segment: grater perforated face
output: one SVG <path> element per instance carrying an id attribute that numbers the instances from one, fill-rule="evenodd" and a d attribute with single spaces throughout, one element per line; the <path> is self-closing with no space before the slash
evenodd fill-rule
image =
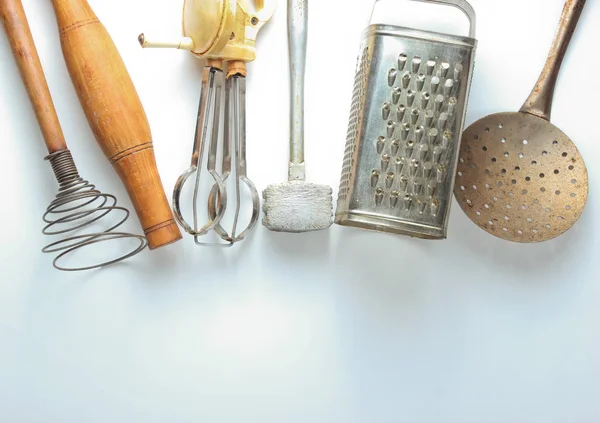
<path id="1" fill-rule="evenodd" d="M 336 223 L 427 238 L 445 238 L 450 207 L 458 154 L 473 66 L 473 56 L 476 42 L 473 38 L 453 36 L 384 25 L 374 25 L 368 28 L 363 39 L 364 49 L 357 74 L 340 194 L 336 215 Z"/>
<path id="2" fill-rule="evenodd" d="M 359 133 L 360 109 L 365 96 L 365 91 L 367 79 L 367 75 L 366 70 L 368 66 L 368 47 L 364 48 L 357 61 L 357 67 L 354 84 L 354 88 L 346 141 L 342 173 L 338 198 L 338 203 L 347 200 L 350 187 L 350 178 L 352 169 L 354 162 L 354 154 Z"/>

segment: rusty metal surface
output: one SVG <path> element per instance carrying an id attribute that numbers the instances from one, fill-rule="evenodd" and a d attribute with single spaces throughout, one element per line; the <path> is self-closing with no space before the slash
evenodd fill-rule
<path id="1" fill-rule="evenodd" d="M 544 68 L 532 92 L 518 113 L 502 113 L 490 115 L 474 123 L 463 134 L 456 181 L 454 191 L 457 200 L 465 212 L 479 227 L 502 239 L 519 242 L 541 242 L 557 237 L 569 229 L 577 222 L 587 202 L 588 190 L 588 176 L 584 161 L 575 145 L 566 134 L 549 122 L 554 90 L 563 59 L 585 4 L 585 0 L 567 0 L 561 16 L 558 30 Z"/>
<path id="2" fill-rule="evenodd" d="M 463 136 L 455 188 L 455 196 L 463 210 L 474 223 L 491 234 L 506 240 L 520 242 L 541 242 L 557 237 L 568 230 L 579 218 L 587 201 L 588 191 L 588 175 L 583 159 L 573 142 L 562 131 L 543 119 L 524 113 L 499 113 L 484 118 L 469 127 Z"/>
<path id="3" fill-rule="evenodd" d="M 546 62 L 537 82 L 528 98 L 525 102 L 520 111 L 534 115 L 549 121 L 551 117 L 551 111 L 554 91 L 561 66 L 570 42 L 586 2 L 586 0 L 567 0 L 562 13 L 557 31 Z"/>

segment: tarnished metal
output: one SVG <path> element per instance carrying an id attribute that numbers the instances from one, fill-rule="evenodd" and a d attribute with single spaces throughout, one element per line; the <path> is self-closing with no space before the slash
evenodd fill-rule
<path id="1" fill-rule="evenodd" d="M 467 129 L 463 136 L 455 188 L 455 196 L 462 208 L 472 221 L 488 232 L 502 239 L 519 242 L 540 242 L 555 238 L 570 229 L 579 218 L 587 202 L 588 190 L 588 176 L 584 161 L 576 147 L 566 134 L 549 122 L 555 85 L 565 53 L 585 4 L 585 0 L 568 0 L 563 11 L 558 31 L 547 61 L 538 81 L 531 94 L 519 112 L 492 114 L 476 122 Z"/>
<path id="2" fill-rule="evenodd" d="M 343 168 L 335 220 L 337 224 L 408 235 L 429 239 L 442 239 L 446 237 L 460 140 L 471 81 L 476 43 L 474 38 L 394 26 L 377 24 L 368 27 L 363 38 L 362 54 L 359 58 Z M 463 0 L 437 0 L 433 2 L 461 8 L 471 23 L 470 35 L 474 35 L 475 16 L 471 7 Z"/>

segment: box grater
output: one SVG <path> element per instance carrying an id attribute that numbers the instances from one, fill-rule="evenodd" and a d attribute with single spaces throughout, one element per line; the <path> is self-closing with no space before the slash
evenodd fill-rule
<path id="1" fill-rule="evenodd" d="M 465 0 L 410 0 L 459 8 L 470 20 L 470 28 L 468 37 L 374 23 L 365 30 L 358 62 L 336 215 L 337 224 L 408 235 L 428 239 L 442 239 L 446 237 L 461 135 L 463 128 L 477 42 L 475 38 L 475 12 Z"/>

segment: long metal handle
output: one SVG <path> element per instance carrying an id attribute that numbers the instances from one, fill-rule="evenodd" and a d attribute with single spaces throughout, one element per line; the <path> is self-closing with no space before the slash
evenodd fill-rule
<path id="1" fill-rule="evenodd" d="M 304 80 L 306 64 L 308 9 L 308 0 L 288 0 L 288 38 L 290 65 L 291 88 L 290 117 L 290 158 L 288 179 L 291 181 L 296 180 L 305 181 L 304 148 Z"/>
<path id="2" fill-rule="evenodd" d="M 519 112 L 535 115 L 550 122 L 553 97 L 556 84 L 562 63 L 580 17 L 587 0 L 567 0 L 564 7 L 557 32 L 547 60 L 545 64 L 542 72 L 534 88 Z"/>
<path id="3" fill-rule="evenodd" d="M 468 19 L 470 24 L 469 35 L 470 38 L 476 38 L 476 15 L 474 10 L 472 6 L 465 0 L 403 0 L 406 1 L 413 1 L 425 3 L 435 3 L 443 5 L 457 8 L 463 12 Z M 373 7 L 373 12 L 376 4 L 382 0 L 375 0 L 375 3 Z M 369 22 L 372 22 L 373 18 L 373 14 L 372 12 Z"/>

